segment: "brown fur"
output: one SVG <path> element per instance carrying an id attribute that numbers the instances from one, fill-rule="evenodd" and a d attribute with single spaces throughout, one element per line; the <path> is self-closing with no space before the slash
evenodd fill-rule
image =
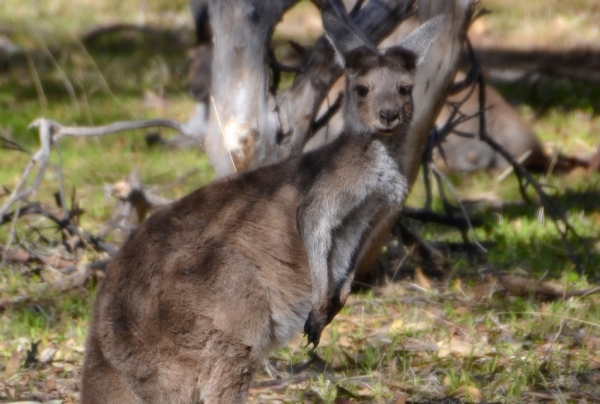
<path id="1" fill-rule="evenodd" d="M 106 278 L 98 294 L 93 321 L 88 338 L 82 386 L 82 403 L 107 403 L 228 403 L 244 402 L 251 377 L 266 352 L 301 330 L 310 309 L 311 275 L 306 252 L 296 226 L 298 207 L 320 173 L 333 172 L 343 177 L 361 180 L 361 159 L 369 149 L 370 137 L 358 142 L 347 136 L 341 136 L 333 143 L 312 153 L 212 184 L 158 211 L 137 229 L 109 266 Z"/>

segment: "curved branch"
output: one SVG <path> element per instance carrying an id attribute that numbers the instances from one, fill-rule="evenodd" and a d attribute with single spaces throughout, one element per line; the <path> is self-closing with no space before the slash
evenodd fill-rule
<path id="1" fill-rule="evenodd" d="M 109 134 L 130 130 L 143 129 L 154 127 L 163 127 L 175 130 L 184 135 L 195 139 L 201 142 L 201 137 L 196 136 L 187 125 L 168 119 L 150 119 L 152 120 L 128 121 L 120 121 L 108 125 L 92 127 L 71 127 L 63 126 L 54 121 L 50 120 L 54 134 L 53 139 L 57 140 L 64 137 L 70 136 L 79 137 L 102 136 Z"/>

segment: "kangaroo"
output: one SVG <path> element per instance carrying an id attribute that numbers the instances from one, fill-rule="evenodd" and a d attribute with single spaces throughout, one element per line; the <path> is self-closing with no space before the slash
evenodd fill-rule
<path id="1" fill-rule="evenodd" d="M 423 25 L 398 46 L 379 53 L 350 23 L 348 17 L 324 8 L 322 17 L 325 29 L 346 69 L 347 89 L 344 112 L 347 121 L 343 132 L 335 141 L 309 153 L 213 183 L 156 212 L 135 231 L 110 264 L 98 295 L 86 345 L 82 384 L 82 404 L 115 403 L 245 404 L 252 377 L 267 351 L 283 343 L 303 329 L 315 349 L 323 329 L 342 308 L 350 289 L 354 255 L 375 213 L 382 207 L 399 208 L 409 188 L 399 166 L 403 142 L 413 114 L 412 87 L 415 70 L 442 27 L 442 16 Z"/>
<path id="2" fill-rule="evenodd" d="M 512 106 L 491 86 L 485 85 L 486 96 L 485 105 L 490 108 L 486 112 L 487 132 L 514 157 L 518 158 L 528 153 L 522 164 L 528 169 L 537 172 L 544 171 L 549 167 L 551 159 L 545 154 L 542 145 L 529 126 L 519 115 L 516 109 Z M 436 155 L 436 160 L 443 166 L 447 165 L 448 168 L 461 171 L 469 171 L 492 168 L 504 169 L 510 166 L 508 162 L 485 143 L 479 140 L 479 120 L 476 118 L 465 121 L 456 127 L 457 131 L 473 135 L 471 139 L 450 134 L 440 146 L 441 152 Z M 469 88 L 449 97 L 448 101 L 454 103 L 464 101 L 460 107 L 460 112 L 465 115 L 474 115 L 479 110 L 478 87 L 473 91 Z M 447 105 L 439 114 L 436 123 L 440 126 L 444 125 L 453 110 Z M 466 74 L 458 72 L 456 81 L 463 80 Z M 444 161 L 440 155 L 443 153 Z"/>

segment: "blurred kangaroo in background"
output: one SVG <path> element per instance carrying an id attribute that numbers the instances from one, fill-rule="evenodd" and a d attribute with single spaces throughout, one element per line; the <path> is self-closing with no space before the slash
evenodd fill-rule
<path id="1" fill-rule="evenodd" d="M 86 347 L 82 385 L 82 403 L 176 403 L 233 404 L 246 402 L 251 379 L 267 351 L 303 330 L 316 348 L 323 329 L 340 310 L 349 292 L 355 253 L 376 212 L 383 207 L 399 208 L 409 188 L 400 169 L 403 142 L 413 114 L 412 88 L 415 69 L 442 28 L 442 16 L 428 21 L 397 46 L 380 53 L 352 27 L 348 17 L 324 8 L 323 21 L 327 34 L 345 65 L 347 82 L 344 109 L 345 129 L 335 141 L 315 151 L 213 183 L 156 212 L 136 230 L 111 263 L 98 295 Z"/>
<path id="2" fill-rule="evenodd" d="M 472 135 L 472 137 L 464 137 L 451 134 L 438 146 L 439 150 L 435 157 L 440 166 L 446 165 L 448 168 L 463 171 L 469 171 L 493 168 L 504 169 L 509 166 L 508 161 L 498 154 L 487 144 L 479 139 L 479 120 L 475 115 L 479 111 L 478 84 L 475 89 L 467 88 L 449 97 L 446 105 L 440 112 L 435 123 L 440 127 L 444 125 L 452 112 L 451 104 L 461 102 L 460 113 L 466 116 L 474 116 L 474 118 L 467 120 L 456 126 L 455 130 L 460 133 Z M 485 96 L 486 131 L 515 158 L 521 158 L 524 166 L 530 171 L 539 172 L 549 168 L 551 160 L 544 152 L 543 146 L 527 123 L 522 119 L 516 109 L 512 106 L 491 86 L 485 85 Z M 462 81 L 465 77 L 465 73 L 458 72 L 455 81 Z"/>

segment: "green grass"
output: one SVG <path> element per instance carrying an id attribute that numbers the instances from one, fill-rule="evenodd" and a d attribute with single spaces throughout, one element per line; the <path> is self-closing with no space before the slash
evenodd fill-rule
<path id="1" fill-rule="evenodd" d="M 480 41 L 485 45 L 519 49 L 542 48 L 562 49 L 573 47 L 597 46 L 600 35 L 596 22 L 600 17 L 600 2 L 596 0 L 581 0 L 564 2 L 559 0 L 535 0 L 522 3 L 516 3 L 512 1 L 492 0 L 484 0 L 481 5 L 491 11 L 491 14 L 475 22 L 473 29 L 474 33 L 484 34 Z"/>
<path id="2" fill-rule="evenodd" d="M 308 370 L 312 376 L 281 388 L 261 388 L 260 381 L 291 377 L 290 368 L 309 359 L 301 336 L 269 355 L 269 363 L 257 375 L 258 385 L 252 389 L 250 402 L 333 403 L 338 397 L 353 402 L 395 402 L 405 396 L 416 402 L 450 399 L 460 402 L 535 402 L 537 394 L 553 394 L 556 401 L 576 402 L 579 393 L 590 400 L 597 390 L 590 381 L 600 379 L 600 301 L 597 295 L 547 302 L 497 291 L 499 273 L 518 274 L 569 290 L 591 289 L 599 280 L 600 174 L 576 174 L 550 178 L 549 195 L 568 215 L 575 229 L 587 242 L 591 253 L 587 256 L 576 238 L 570 239 L 579 255 L 585 257 L 583 274 L 577 272 L 551 220 L 537 208 L 526 204 L 496 208 L 490 203 L 471 212 L 486 224 L 474 232 L 479 240 L 495 242 L 483 259 L 457 253 L 444 257 L 451 268 L 445 280 L 423 280 L 415 276 L 393 284 L 355 294 L 325 333 L 317 352 L 320 357 Z M 38 148 L 37 133 L 26 128 L 36 117 L 47 116 L 65 125 L 102 125 L 113 121 L 165 117 L 185 122 L 194 104 L 185 94 L 187 61 L 185 51 L 189 36 L 175 42 L 168 36 L 110 34 L 83 45 L 76 39 L 97 24 L 118 21 L 133 23 L 143 21 L 175 31 L 190 26 L 186 2 L 148 2 L 86 1 L 75 7 L 71 0 L 31 3 L 9 0 L 0 3 L 0 26 L 11 26 L 10 39 L 22 49 L 7 62 L 0 59 L 0 128 L 30 150 Z M 60 276 L 44 265 L 5 265 L 0 267 L 0 372 L 8 365 L 12 354 L 20 355 L 20 367 L 9 377 L 0 376 L 0 400 L 21 399 L 44 391 L 69 403 L 76 402 L 84 342 L 100 272 L 84 287 L 62 292 L 47 290 L 48 278 Z M 139 166 L 143 183 L 149 186 L 167 185 L 194 168 L 199 173 L 162 193 L 174 199 L 211 181 L 213 175 L 206 157 L 198 149 L 172 150 L 146 147 L 143 130 L 92 139 L 64 139 L 53 155 L 53 163 L 61 164 L 68 195 L 75 189 L 78 202 L 85 211 L 79 225 L 94 233 L 110 217 L 115 201 L 104 194 L 105 184 L 114 184 Z M 566 153 L 588 153 L 596 151 L 600 93 L 588 83 L 551 82 L 534 88 L 503 86 L 500 90 L 519 107 L 542 141 Z M 484 19 L 487 38 L 505 38 L 508 46 L 518 41 L 543 48 L 564 37 L 558 45 L 584 43 L 594 38 L 593 22 L 599 11 L 597 2 L 493 2 L 484 5 L 497 11 Z M 521 200 L 516 180 L 511 176 L 498 183 L 496 173 L 448 174 L 461 199 Z M 21 220 L 17 233 L 21 243 L 37 242 L 53 252 L 60 237 L 53 227 L 35 232 L 31 227 L 50 227 L 45 221 Z M 0 149 L 0 184 L 13 188 L 30 155 Z M 410 223 L 427 240 L 461 242 L 458 231 L 439 226 Z M 58 186 L 56 173 L 49 169 L 37 198 L 51 206 Z M 39 341 L 38 356 L 55 348 L 52 362 L 23 367 L 25 351 Z M 573 29 L 544 36 L 553 23 L 563 24 L 562 19 L 581 22 Z M 422 206 L 425 191 L 418 182 L 407 205 Z M 289 18 L 296 26 L 312 6 L 302 3 Z M 7 225 L 0 227 L 0 244 L 6 240 Z M 434 208 L 440 212 L 443 205 L 436 194 Z M 535 22 L 528 33 L 522 21 Z M 85 253 L 84 259 L 98 259 L 97 254 Z M 282 28 L 277 34 L 282 43 L 286 30 Z M 49 390 L 52 379 L 61 388 Z"/>

